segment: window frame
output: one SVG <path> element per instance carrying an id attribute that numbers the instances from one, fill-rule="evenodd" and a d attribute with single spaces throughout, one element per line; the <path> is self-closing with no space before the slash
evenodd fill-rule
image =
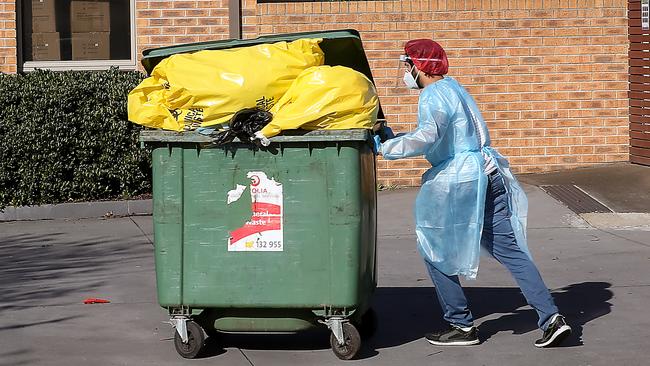
<path id="1" fill-rule="evenodd" d="M 129 20 L 130 18 L 131 59 L 110 60 L 88 60 L 74 61 L 70 60 L 52 61 L 23 61 L 23 41 L 23 25 L 22 4 L 23 0 L 16 0 L 16 11 L 17 63 L 18 61 L 17 70 L 24 72 L 29 72 L 38 69 L 45 69 L 55 71 L 60 71 L 77 70 L 81 71 L 104 70 L 108 69 L 112 67 L 117 67 L 122 70 L 137 70 L 136 33 L 136 0 L 129 0 L 130 8 Z"/>

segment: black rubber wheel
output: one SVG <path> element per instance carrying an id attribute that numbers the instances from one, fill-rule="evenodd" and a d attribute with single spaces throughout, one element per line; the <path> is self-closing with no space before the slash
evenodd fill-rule
<path id="1" fill-rule="evenodd" d="M 344 344 L 340 345 L 333 333 L 330 336 L 330 343 L 333 353 L 340 359 L 345 360 L 349 360 L 353 359 L 361 348 L 361 338 L 359 332 L 353 324 L 347 322 L 342 324 L 343 332 Z"/>
<path id="2" fill-rule="evenodd" d="M 187 321 L 186 325 L 187 327 L 188 342 L 183 344 L 181 337 L 175 329 L 174 332 L 174 344 L 178 354 L 185 358 L 190 359 L 196 358 L 201 352 L 204 346 L 205 336 L 202 328 L 194 321 Z"/>
<path id="3" fill-rule="evenodd" d="M 367 339 L 371 337 L 375 334 L 377 329 L 378 319 L 376 312 L 370 307 L 364 314 L 359 321 L 355 322 L 355 324 L 359 330 L 360 335 L 362 339 Z"/>

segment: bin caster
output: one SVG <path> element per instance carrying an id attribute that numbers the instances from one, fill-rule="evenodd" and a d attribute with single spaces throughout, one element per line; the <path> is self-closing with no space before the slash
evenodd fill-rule
<path id="1" fill-rule="evenodd" d="M 339 359 L 346 360 L 353 359 L 361 348 L 361 339 L 358 331 L 354 325 L 348 322 L 342 322 L 339 320 L 333 320 L 332 323 L 334 323 L 331 328 L 332 332 L 330 336 L 330 344 L 333 352 Z"/>
<path id="2" fill-rule="evenodd" d="M 203 330 L 197 323 L 186 318 L 177 318 L 172 320 L 176 329 L 174 337 L 174 342 L 175 348 L 179 355 L 185 358 L 192 359 L 198 357 L 204 346 L 205 336 Z"/>

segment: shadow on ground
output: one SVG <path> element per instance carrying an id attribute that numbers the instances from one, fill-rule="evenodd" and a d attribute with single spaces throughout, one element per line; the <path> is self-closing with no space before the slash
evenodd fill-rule
<path id="1" fill-rule="evenodd" d="M 143 245 L 132 245 L 138 238 L 116 242 L 106 237 L 93 237 L 78 241 L 69 241 L 65 233 L 50 233 L 46 235 L 22 234 L 0 236 L 0 314 L 6 311 L 34 306 L 71 304 L 70 294 L 79 293 L 79 298 L 74 298 L 74 303 L 80 303 L 83 299 L 81 294 L 90 293 L 110 280 L 110 272 L 118 261 L 127 268 L 129 263 L 135 262 L 151 255 L 150 247 Z"/>
<path id="2" fill-rule="evenodd" d="M 365 342 L 359 358 L 370 358 L 378 354 L 377 350 L 398 346 L 418 340 L 426 333 L 447 326 L 444 322 L 432 287 L 379 287 L 373 299 L 373 307 L 376 311 L 379 319 L 378 329 L 374 336 Z M 472 310 L 480 331 L 482 342 L 488 342 L 493 335 L 504 331 L 516 334 L 523 334 L 533 331 L 538 332 L 536 312 L 527 305 L 523 296 L 518 288 L 470 287 L 465 289 Z M 581 345 L 583 328 L 585 324 L 609 313 L 612 305 L 609 301 L 612 297 L 611 284 L 604 282 L 586 282 L 573 284 L 552 292 L 556 303 L 573 329 L 573 335 L 563 343 L 564 347 Z M 321 350 L 329 348 L 329 332 L 325 329 L 321 328 L 294 334 L 221 334 L 208 340 L 205 357 L 217 356 L 223 352 L 223 347 L 234 347 L 253 350 Z M 494 314 L 503 314 L 499 318 L 482 321 L 483 318 Z"/>
<path id="3" fill-rule="evenodd" d="M 435 298 L 434 288 L 378 288 L 374 304 L 380 320 L 379 329 L 373 341 L 375 348 L 395 347 L 419 339 L 426 333 L 446 326 L 441 317 L 441 311 Z M 464 289 L 484 343 L 496 333 L 506 331 L 515 334 L 522 334 L 537 330 L 537 313 L 527 305 L 523 296 L 518 288 L 471 287 Z M 612 297 L 611 284 L 604 282 L 586 282 L 573 284 L 553 292 L 553 296 L 560 310 L 566 317 L 573 330 L 572 336 L 564 342 L 564 346 L 574 346 L 582 344 L 582 332 L 584 324 L 610 312 L 611 305 L 609 301 Z M 493 314 L 503 314 L 498 318 L 484 321 L 480 319 Z"/>
<path id="4" fill-rule="evenodd" d="M 29 349 L 18 349 L 20 350 L 6 351 L 0 351 L 0 366 L 13 366 L 32 365 L 35 360 L 31 357 L 31 353 Z M 5 361 L 10 360 L 12 361 Z"/>

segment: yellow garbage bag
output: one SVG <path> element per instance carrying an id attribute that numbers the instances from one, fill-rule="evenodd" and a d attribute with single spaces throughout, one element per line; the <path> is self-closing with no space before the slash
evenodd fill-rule
<path id="1" fill-rule="evenodd" d="M 291 42 L 282 42 L 225 50 L 207 50 L 194 53 L 173 55 L 161 61 L 153 70 L 150 77 L 141 82 L 128 96 L 128 119 L 135 123 L 150 127 L 179 131 L 193 127 L 214 125 L 226 122 L 238 111 L 245 108 L 259 107 L 268 110 L 281 98 L 296 77 L 307 68 L 323 64 L 324 56 L 319 46 L 321 39 L 301 39 Z"/>
<path id="2" fill-rule="evenodd" d="M 323 129 L 328 130 L 362 128 L 371 129 L 376 122 L 379 108 L 379 102 L 376 90 L 373 84 L 365 75 L 350 68 L 339 66 L 317 66 L 306 70 L 298 76 L 287 92 L 275 105 L 270 111 L 273 115 L 273 120 L 262 129 L 261 133 L 268 138 L 276 135 L 284 130 L 297 129 L 314 130 Z"/>

